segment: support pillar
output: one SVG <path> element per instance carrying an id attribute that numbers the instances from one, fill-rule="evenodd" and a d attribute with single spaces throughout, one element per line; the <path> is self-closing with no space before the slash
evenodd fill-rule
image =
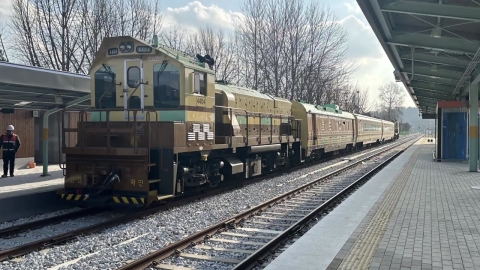
<path id="1" fill-rule="evenodd" d="M 58 107 L 53 109 L 52 109 L 45 112 L 43 120 L 43 162 L 42 160 L 43 166 L 43 174 L 40 176 L 48 176 L 48 143 L 49 135 L 48 120 L 50 115 L 59 111 L 63 109 Z M 78 98 L 72 101 L 67 103 L 63 108 L 67 108 L 78 104 L 88 100 L 90 99 L 90 95 L 86 95 L 86 96 Z"/>
<path id="2" fill-rule="evenodd" d="M 478 172 L 478 153 L 479 149 L 478 140 L 478 97 L 479 83 L 474 83 L 470 85 L 469 96 L 470 103 L 469 114 L 469 139 L 468 143 L 469 147 L 469 172 Z"/>
<path id="3" fill-rule="evenodd" d="M 43 165 L 43 174 L 40 176 L 49 176 L 48 171 L 48 152 L 49 132 L 49 128 L 48 124 L 49 116 L 61 110 L 61 108 L 55 108 L 50 110 L 46 111 L 43 117 L 43 157 L 42 161 Z"/>

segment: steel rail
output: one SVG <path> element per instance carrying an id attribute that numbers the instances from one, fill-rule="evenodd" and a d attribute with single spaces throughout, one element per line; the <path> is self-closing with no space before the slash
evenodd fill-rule
<path id="1" fill-rule="evenodd" d="M 290 191 L 280 195 L 245 211 L 234 216 L 226 219 L 201 231 L 169 245 L 161 249 L 144 256 L 117 269 L 118 270 L 133 270 L 144 269 L 148 267 L 156 265 L 162 260 L 172 255 L 180 253 L 180 250 L 195 246 L 196 244 L 208 239 L 212 235 L 229 227 L 233 227 L 234 224 L 245 221 L 247 218 L 252 217 L 266 209 L 296 194 L 313 187 L 317 184 L 335 176 L 360 164 L 364 161 L 373 158 L 379 154 L 375 153 L 352 163 L 346 166 Z M 399 143 L 387 148 L 380 153 L 386 152 L 409 142 L 416 141 L 422 137 L 417 137 L 412 139 Z M 291 226 L 295 229 L 299 226 Z M 391 158 L 387 160 L 394 160 Z"/>

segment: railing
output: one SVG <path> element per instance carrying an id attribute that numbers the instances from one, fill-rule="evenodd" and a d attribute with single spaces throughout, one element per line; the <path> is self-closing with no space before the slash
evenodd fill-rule
<path id="1" fill-rule="evenodd" d="M 293 135 L 291 134 L 294 129 L 291 129 L 292 122 L 297 122 L 297 134 L 300 134 L 300 128 L 299 128 L 301 120 L 296 119 L 292 116 L 288 116 L 284 115 L 267 113 L 262 113 L 254 112 L 256 113 L 249 112 L 245 109 L 223 106 L 214 106 L 217 108 L 224 109 L 228 110 L 230 118 L 230 126 L 232 126 L 232 131 L 230 134 L 229 147 L 232 147 L 233 133 L 233 111 L 240 111 L 245 113 L 246 121 L 246 139 L 245 146 L 249 145 L 249 116 L 257 117 L 258 115 L 260 124 L 259 135 L 259 143 L 261 143 L 262 119 L 265 118 L 270 118 L 270 138 L 273 138 L 273 119 L 280 119 L 279 140 L 281 141 L 282 134 L 281 133 L 281 129 L 282 119 L 288 119 L 288 123 L 291 125 L 288 131 L 288 135 Z M 289 143 L 289 136 L 287 136 L 287 140 Z M 235 115 L 239 115 L 237 112 Z M 299 136 L 295 138 L 300 138 Z"/>
<path id="2" fill-rule="evenodd" d="M 126 111 L 122 108 L 113 108 L 111 109 L 88 109 L 79 111 L 79 122 L 78 120 L 76 128 L 65 128 L 65 112 L 78 112 L 78 111 L 72 111 L 62 110 L 62 116 L 58 123 L 58 130 L 60 139 L 59 142 L 59 160 L 62 161 L 62 149 L 67 147 L 65 143 L 66 139 L 65 133 L 77 133 L 77 143 L 80 143 L 81 152 L 84 153 L 85 149 L 85 132 L 84 123 L 87 122 L 87 113 L 99 112 L 99 121 L 94 121 L 97 122 L 103 123 L 103 113 L 105 113 L 105 119 L 106 129 L 99 129 L 100 132 L 106 132 L 106 142 L 107 153 L 111 153 L 111 141 L 112 129 L 110 123 L 110 112 L 121 112 Z M 144 122 L 147 123 L 148 146 L 147 147 L 148 164 L 151 163 L 150 157 L 151 139 L 151 119 L 150 114 L 155 113 L 155 122 L 158 122 L 158 115 L 156 111 L 135 109 L 127 109 L 127 117 L 126 122 L 130 122 L 133 121 L 133 129 L 115 129 L 113 133 L 126 133 L 134 135 L 133 146 L 135 154 L 138 154 L 138 141 L 136 137 L 138 132 L 137 127 L 137 113 L 139 112 L 146 113 Z M 65 166 L 60 161 L 60 168 L 63 169 L 65 175 Z M 133 120 L 130 119 L 131 111 L 133 114 Z M 149 172 L 151 166 L 147 166 Z M 61 120 L 61 126 L 59 125 Z M 60 138 L 60 132 L 62 133 Z"/>

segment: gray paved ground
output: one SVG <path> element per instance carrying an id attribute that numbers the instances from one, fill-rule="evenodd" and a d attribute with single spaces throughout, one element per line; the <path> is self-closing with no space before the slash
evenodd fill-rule
<path id="1" fill-rule="evenodd" d="M 480 254 L 479 250 L 480 242 L 480 190 L 472 190 L 471 186 L 480 185 L 480 174 L 469 172 L 467 163 L 432 162 L 433 145 L 424 145 L 420 154 L 394 209 L 385 231 L 377 233 L 383 234 L 381 240 L 371 261 L 370 269 L 480 269 Z M 347 261 L 353 252 L 349 249 L 353 242 L 358 241 L 368 242 L 369 239 L 361 239 L 366 228 L 358 228 L 344 247 L 349 250 L 347 254 L 344 248 L 328 268 L 335 269 Z M 366 218 L 373 218 L 374 212 L 379 209 L 374 207 Z"/>

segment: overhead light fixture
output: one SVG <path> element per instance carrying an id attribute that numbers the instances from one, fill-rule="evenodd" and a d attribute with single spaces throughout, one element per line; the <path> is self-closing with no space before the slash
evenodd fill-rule
<path id="1" fill-rule="evenodd" d="M 432 30 L 431 35 L 431 36 L 436 38 L 440 38 L 442 33 L 442 28 L 438 27 L 436 27 Z"/>
<path id="2" fill-rule="evenodd" d="M 29 104 L 33 102 L 22 101 L 20 102 L 19 102 L 13 105 L 16 106 L 24 106 Z"/>

